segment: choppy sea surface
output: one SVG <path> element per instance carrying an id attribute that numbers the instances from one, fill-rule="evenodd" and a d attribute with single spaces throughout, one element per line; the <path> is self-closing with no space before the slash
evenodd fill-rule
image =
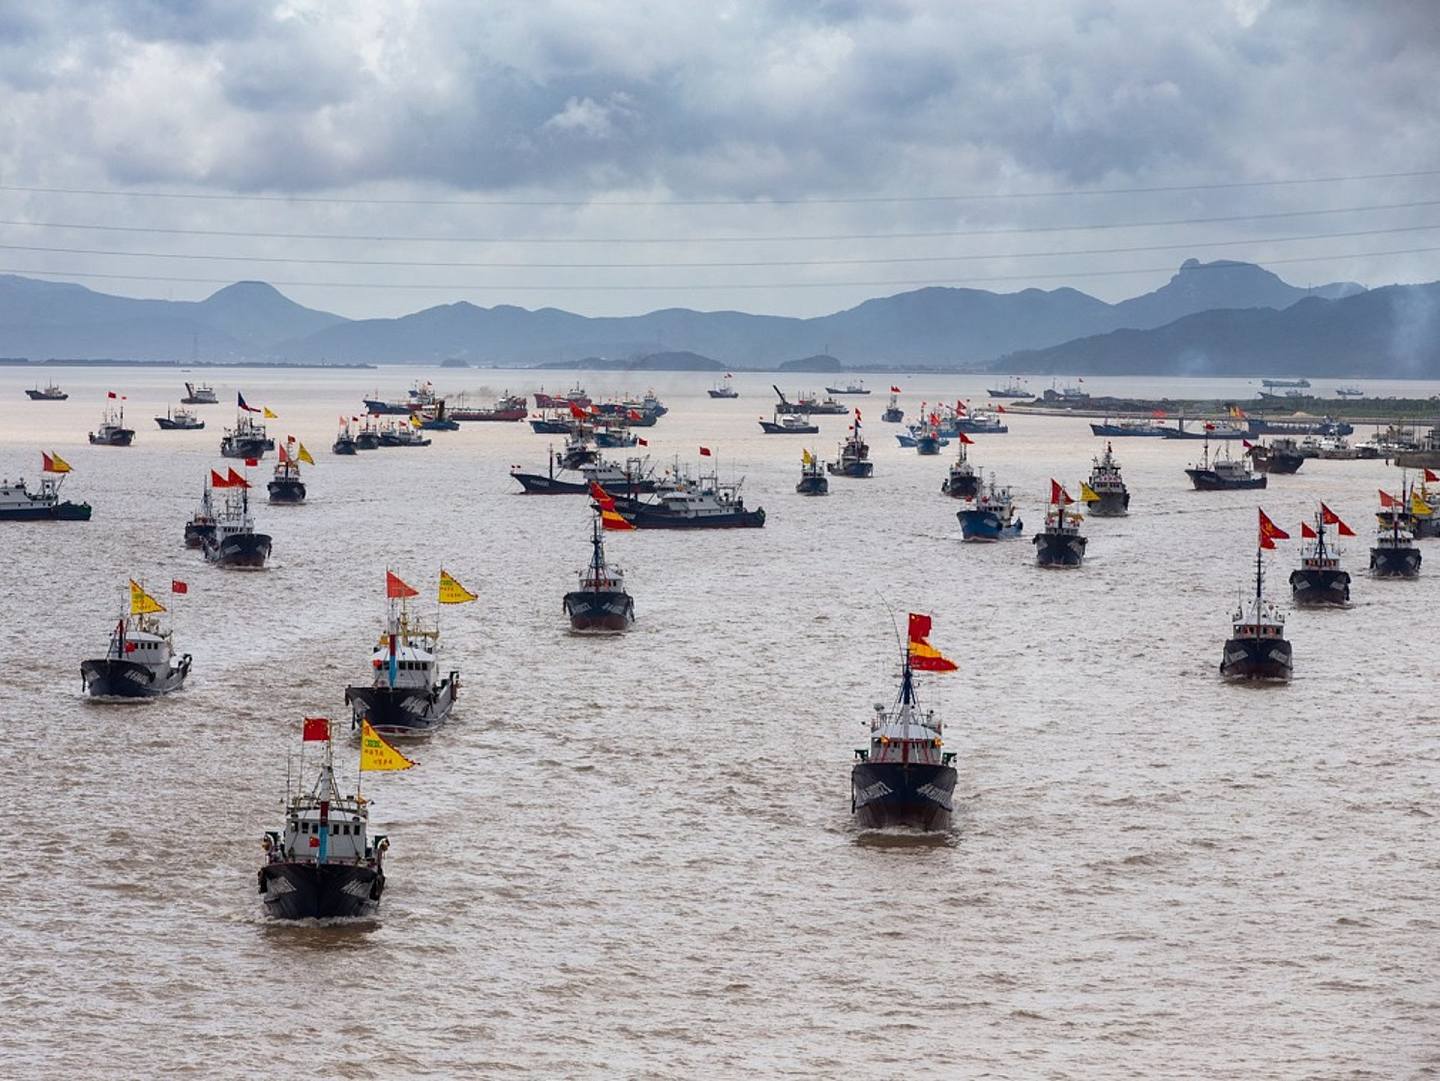
<path id="1" fill-rule="evenodd" d="M 742 376 L 738 401 L 710 401 L 706 375 L 583 375 L 593 396 L 657 389 L 672 411 L 646 434 L 654 460 L 695 462 L 701 444 L 769 517 L 763 531 L 612 535 L 608 553 L 626 568 L 639 622 L 624 638 L 571 637 L 559 602 L 588 553 L 585 500 L 517 495 L 511 464 L 540 469 L 551 441 L 521 424 L 471 424 L 426 448 L 331 456 L 337 414 L 358 412 L 361 394 L 401 397 L 416 375 L 477 399 L 536 389 L 538 372 L 52 369 L 71 399 L 29 403 L 25 370 L 0 368 L 0 474 L 38 479 L 40 450 L 56 450 L 75 466 L 64 493 L 95 506 L 90 524 L 0 524 L 9 569 L 0 610 L 0 775 L 7 850 L 0 878 L 0 1074 L 9 1077 L 557 1077 L 1418 1078 L 1440 1074 L 1440 860 L 1436 850 L 1440 545 L 1426 540 L 1420 580 L 1373 582 L 1362 574 L 1377 488 L 1399 480 L 1384 462 L 1311 462 L 1263 492 L 1193 493 L 1183 473 L 1199 443 L 1137 439 L 1115 441 L 1133 500 L 1129 518 L 1087 522 L 1087 564 L 1074 573 L 1037 570 L 1031 544 L 961 545 L 953 502 L 938 491 L 949 461 L 902 450 L 881 420 L 884 377 L 860 404 L 877 465 L 872 481 L 833 480 L 825 500 L 795 495 L 802 444 L 832 456 L 847 422 L 827 416 L 820 437 L 762 436 L 755 420 L 773 404 L 769 376 Z M 481 597 L 441 615 L 447 665 L 462 671 L 463 696 L 449 726 L 408 750 L 418 768 L 366 778 L 374 831 L 389 833 L 388 891 L 374 921 L 297 927 L 266 919 L 254 889 L 263 829 L 275 828 L 302 715 L 345 717 L 344 685 L 365 678 L 388 566 L 430 595 L 442 565 Z M 961 764 L 955 828 L 937 844 L 858 834 L 850 822 L 848 773 L 874 703 L 895 694 L 893 610 L 933 613 L 933 640 L 962 670 L 921 683 Z M 1296 678 L 1284 687 L 1227 687 L 1215 672 L 1232 607 L 1252 570 L 1257 503 L 1292 534 L 1321 498 L 1358 528 L 1343 559 L 1355 578 L 1350 611 L 1289 613 Z M 316 457 L 305 506 L 255 508 L 275 555 L 261 574 L 214 570 L 180 542 L 238 391 L 278 413 L 271 434 L 295 433 Z M 84 701 L 78 662 L 103 648 L 132 575 L 172 603 L 178 647 L 195 657 L 190 686 L 166 701 L 125 708 Z M 977 437 L 973 461 L 1015 488 L 1029 535 L 1054 476 L 1075 492 L 1100 444 L 1082 420 L 1012 416 L 1009 435 Z M 152 420 L 198 375 L 220 391 L 203 432 L 159 432 Z M 1093 380 L 1092 390 L 1160 395 L 1248 394 L 1245 380 Z M 87 446 L 109 388 L 121 393 L 138 438 L 129 450 Z M 985 376 L 906 377 L 902 404 L 984 395 Z M 1267 560 L 1278 598 L 1298 554 L 1292 541 Z M 1434 393 L 1435 385 L 1364 384 L 1373 393 Z M 821 388 L 824 377 L 789 377 L 786 392 Z M 543 373 L 552 392 L 576 377 Z"/>

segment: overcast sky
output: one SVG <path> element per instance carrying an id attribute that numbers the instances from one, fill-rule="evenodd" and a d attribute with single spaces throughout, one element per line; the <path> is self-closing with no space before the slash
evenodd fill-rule
<path id="1" fill-rule="evenodd" d="M 301 302 L 353 316 L 390 315 L 457 300 L 616 315 L 678 305 L 808 315 L 929 282 L 1009 290 L 1071 286 L 1113 301 L 1160 285 L 1186 256 L 1259 260 L 1299 285 L 1347 278 L 1372 284 L 1440 279 L 1440 233 L 1440 206 L 1394 205 L 1440 201 L 1440 175 L 1265 185 L 1256 182 L 1440 171 L 1440 4 L 1170 0 L 998 0 L 837 0 L 811 3 L 555 0 L 492 5 L 438 0 L 244 3 L 239 0 L 0 1 L 0 270 L 64 276 L 110 293 L 192 299 L 242 277 L 270 280 Z M 194 200 L 101 193 L 190 192 Z M 95 195 L 17 189 L 91 189 Z"/>

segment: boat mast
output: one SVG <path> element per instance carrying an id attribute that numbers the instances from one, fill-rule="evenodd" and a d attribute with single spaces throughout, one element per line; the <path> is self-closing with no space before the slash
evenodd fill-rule
<path id="1" fill-rule="evenodd" d="M 590 580 L 590 584 L 595 591 L 599 592 L 604 566 L 603 542 L 601 538 L 600 513 L 597 507 L 592 514 L 592 554 Z"/>

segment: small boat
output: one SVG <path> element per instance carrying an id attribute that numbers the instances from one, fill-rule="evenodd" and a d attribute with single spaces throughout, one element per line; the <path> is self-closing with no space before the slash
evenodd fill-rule
<path id="1" fill-rule="evenodd" d="M 379 446 L 384 447 L 425 447 L 431 445 L 432 440 L 418 434 L 418 430 L 413 423 L 393 423 L 381 427 L 379 434 Z"/>
<path id="2" fill-rule="evenodd" d="M 163 430 L 200 430 L 205 427 L 205 423 L 197 417 L 195 413 L 186 409 L 167 409 L 167 414 L 163 417 L 154 418 L 158 426 Z"/>
<path id="3" fill-rule="evenodd" d="M 1015 516 L 1012 493 L 1009 487 L 998 488 L 992 473 L 987 487 L 975 497 L 974 506 L 965 508 L 957 512 L 963 538 L 964 542 L 991 542 L 1016 538 L 1023 534 L 1023 521 Z"/>
<path id="4" fill-rule="evenodd" d="M 430 431 L 457 431 L 460 427 L 459 421 L 446 412 L 446 404 L 444 399 L 437 399 L 429 410 L 412 415 L 419 418 L 418 429 Z"/>
<path id="5" fill-rule="evenodd" d="M 807 398 L 808 404 L 806 410 L 807 415 L 847 415 L 851 410 L 846 404 L 837 401 L 831 396 L 822 401 L 816 402 L 813 397 Z"/>
<path id="6" fill-rule="evenodd" d="M 382 861 L 390 841 L 383 835 L 368 839 L 369 802 L 358 794 L 343 795 L 335 780 L 331 722 L 324 718 L 305 718 L 302 740 L 323 740 L 323 758 L 314 786 L 308 793 L 290 791 L 287 778 L 284 829 L 265 832 L 262 844 L 266 859 L 257 872 L 258 887 L 267 915 L 283 919 L 322 919 L 370 916 L 376 911 L 386 884 Z"/>
<path id="7" fill-rule="evenodd" d="M 617 632 L 627 630 L 635 620 L 633 600 L 625 589 L 623 570 L 606 562 L 601 534 L 601 514 L 597 506 L 592 521 L 592 555 L 589 564 L 579 571 L 578 588 L 565 594 L 561 607 L 570 620 L 571 630 L 579 632 Z"/>
<path id="8" fill-rule="evenodd" d="M 870 725 L 869 746 L 857 749 L 851 775 L 852 811 L 857 825 L 866 829 L 910 828 L 930 833 L 948 830 L 953 812 L 953 794 L 956 783 L 955 753 L 943 750 L 943 727 L 933 710 L 922 710 L 915 691 L 914 670 L 952 671 L 957 667 L 929 646 L 930 616 L 909 614 L 908 641 L 902 660 L 901 681 L 896 703 L 889 708 L 877 702 Z"/>
<path id="9" fill-rule="evenodd" d="M 1375 577 L 1414 578 L 1418 576 L 1422 560 L 1420 551 L 1415 542 L 1414 534 L 1402 528 L 1405 501 L 1396 499 L 1382 492 L 1382 511 L 1389 509 L 1388 523 L 1379 525 L 1374 543 L 1370 550 L 1369 571 Z"/>
<path id="10" fill-rule="evenodd" d="M 963 432 L 974 434 L 1008 434 L 1008 427 L 995 412 L 977 410 L 966 414 L 957 413 L 951 421 L 948 434 L 956 434 Z"/>
<path id="11" fill-rule="evenodd" d="M 1284 618 L 1274 603 L 1263 595 L 1263 575 L 1262 558 L 1265 536 L 1262 524 L 1262 544 L 1257 546 L 1255 595 L 1238 605 L 1232 619 L 1232 634 L 1226 642 L 1219 669 L 1222 676 L 1231 680 L 1253 680 L 1284 681 L 1290 679 L 1292 668 L 1292 652 L 1290 643 L 1284 638 Z M 1262 523 L 1268 521 L 1261 511 Z"/>
<path id="12" fill-rule="evenodd" d="M 47 384 L 43 389 L 38 387 L 24 391 L 31 400 L 40 401 L 63 401 L 68 399 L 69 395 L 53 382 Z"/>
<path id="13" fill-rule="evenodd" d="M 235 427 L 224 429 L 220 446 L 221 457 L 236 459 L 261 459 L 266 453 L 274 450 L 274 440 L 268 436 L 264 424 L 254 420 L 249 410 L 243 407 L 238 412 Z"/>
<path id="14" fill-rule="evenodd" d="M 1267 478 L 1264 474 L 1256 475 L 1243 460 L 1236 460 L 1231 457 L 1228 443 L 1222 444 L 1222 449 L 1212 459 L 1208 451 L 1208 440 L 1203 447 L 1201 464 L 1193 464 L 1185 470 L 1195 489 L 1201 491 L 1211 491 L 1249 489 L 1264 489 L 1267 485 Z"/>
<path id="15" fill-rule="evenodd" d="M 1270 474 L 1295 474 L 1303 464 L 1307 456 L 1294 438 L 1287 437 L 1276 437 L 1267 444 L 1263 442 L 1252 444 L 1243 440 L 1246 455 L 1250 457 L 1255 468 L 1258 472 Z"/>
<path id="16" fill-rule="evenodd" d="M 811 422 L 803 415 L 782 413 L 777 410 L 772 420 L 768 421 L 762 418 L 758 421 L 764 434 L 819 434 L 819 427 Z"/>
<path id="17" fill-rule="evenodd" d="M 734 399 L 740 397 L 732 384 L 733 376 L 728 372 L 722 380 L 708 390 L 708 396 L 713 399 Z"/>
<path id="18" fill-rule="evenodd" d="M 981 477 L 968 460 L 967 446 L 973 445 L 973 441 L 964 433 L 959 433 L 957 437 L 959 450 L 957 457 L 941 486 L 941 492 L 954 498 L 973 499 L 980 493 Z"/>
<path id="19" fill-rule="evenodd" d="M 863 381 L 857 380 L 852 380 L 847 383 L 845 387 L 841 388 L 827 386 L 825 389 L 828 395 L 867 395 L 872 392 L 864 386 Z"/>
<path id="20" fill-rule="evenodd" d="M 598 426 L 594 432 L 594 441 L 597 447 L 606 449 L 627 448 L 636 446 L 638 442 L 638 436 L 624 427 Z"/>
<path id="21" fill-rule="evenodd" d="M 87 695 L 100 700 L 132 700 L 153 698 L 181 689 L 190 671 L 191 655 L 175 656 L 171 630 L 164 628 L 158 618 L 166 609 L 139 584 L 131 580 L 128 613 L 121 616 L 112 632 L 104 657 L 81 661 L 81 674 Z"/>
<path id="22" fill-rule="evenodd" d="M 1017 377 L 1011 377 L 1002 388 L 987 388 L 987 394 L 992 399 L 1018 399 L 1035 397 L 1023 381 Z"/>
<path id="23" fill-rule="evenodd" d="M 1088 540 L 1079 531 L 1084 516 L 1069 512 L 1065 508 L 1073 502 L 1060 484 L 1052 479 L 1051 484 L 1050 510 L 1046 514 L 1043 530 L 1031 539 L 1036 547 L 1036 562 L 1040 567 L 1069 568 L 1082 565 Z"/>
<path id="24" fill-rule="evenodd" d="M 891 386 L 887 406 L 882 415 L 882 421 L 890 423 L 902 423 L 904 418 L 904 410 L 898 405 L 898 396 L 900 392 L 900 388 L 896 386 Z"/>
<path id="25" fill-rule="evenodd" d="M 1360 388 L 1352 385 L 1350 386 L 1343 386 L 1336 389 L 1335 393 L 1338 397 L 1345 398 L 1355 398 L 1364 397 L 1366 392 Z"/>
<path id="26" fill-rule="evenodd" d="M 378 449 L 381 445 L 381 433 L 378 427 L 372 423 L 371 419 L 368 414 L 360 428 L 355 434 L 355 446 L 357 450 L 369 450 Z"/>
<path id="27" fill-rule="evenodd" d="M 211 486 L 226 488 L 224 506 L 215 512 L 212 530 L 201 538 L 201 551 L 207 561 L 222 567 L 237 569 L 262 569 L 271 553 L 272 541 L 269 535 L 256 532 L 248 505 L 249 481 L 231 471 L 231 476 L 216 484 L 217 476 L 212 469 Z"/>
<path id="28" fill-rule="evenodd" d="M 291 438 L 279 448 L 278 460 L 273 472 L 272 478 L 267 485 L 269 502 L 273 504 L 301 504 L 306 500 L 307 490 L 301 477 L 300 462 L 295 440 Z"/>
<path id="29" fill-rule="evenodd" d="M 714 473 L 700 476 L 699 482 L 657 492 L 654 500 L 646 501 L 616 497 L 616 511 L 638 529 L 757 528 L 763 527 L 766 516 L 763 508 L 747 509 L 740 494 L 741 482 L 721 484 Z"/>
<path id="30" fill-rule="evenodd" d="M 125 447 L 131 446 L 136 432 L 124 426 L 124 413 L 123 398 L 120 405 L 107 407 L 102 418 L 102 423 L 96 431 L 89 433 L 89 444 L 94 445 Z"/>
<path id="31" fill-rule="evenodd" d="M 1261 386 L 1268 389 L 1281 388 L 1308 388 L 1312 385 L 1309 380 L 1304 378 L 1296 379 L 1268 379 L 1261 379 Z"/>
<path id="32" fill-rule="evenodd" d="M 567 414 L 563 416 L 557 415 L 542 415 L 531 418 L 529 423 L 536 434 L 568 434 L 576 430 L 578 426 L 576 419 Z"/>
<path id="33" fill-rule="evenodd" d="M 861 412 L 856 408 L 854 422 L 850 427 L 847 437 L 839 446 L 839 460 L 828 463 L 827 470 L 831 475 L 863 479 L 873 477 L 874 463 L 868 459 L 869 448 L 862 435 Z"/>
<path id="34" fill-rule="evenodd" d="M 912 432 L 917 455 L 924 456 L 933 456 L 938 455 L 942 447 L 948 444 L 948 440 L 943 438 L 935 425 L 919 426 L 917 430 Z"/>
<path id="35" fill-rule="evenodd" d="M 194 384 L 185 382 L 186 396 L 181 399 L 181 404 L 188 405 L 199 405 L 218 404 L 218 397 L 212 386 L 206 383 Z"/>
<path id="36" fill-rule="evenodd" d="M 1086 509 L 1092 517 L 1118 517 L 1127 515 L 1130 495 L 1122 477 L 1119 463 L 1114 459 L 1112 446 L 1107 442 L 1103 455 L 1092 460 L 1092 471 L 1082 490 L 1082 498 L 1086 505 Z"/>
<path id="37" fill-rule="evenodd" d="M 211 483 L 218 482 L 222 487 L 231 485 L 212 470 L 202 491 L 201 500 L 184 528 L 184 543 L 186 548 L 195 549 L 202 548 L 206 539 L 213 536 L 215 524 Z M 240 479 L 236 473 L 235 478 Z"/>
<path id="38" fill-rule="evenodd" d="M 58 463 L 64 468 L 46 470 L 60 474 L 56 477 L 42 476 L 38 490 L 31 491 L 23 478 L 14 482 L 0 478 L 0 521 L 89 521 L 93 510 L 88 503 L 76 503 L 60 500 L 60 487 L 70 466 L 61 459 Z M 57 460 L 45 455 L 47 465 Z"/>
<path id="39" fill-rule="evenodd" d="M 802 468 L 800 481 L 796 484 L 796 492 L 801 495 L 816 496 L 828 494 L 828 480 L 825 474 L 824 464 L 815 457 L 812 452 L 807 449 L 802 451 Z"/>
<path id="40" fill-rule="evenodd" d="M 1172 429 L 1166 425 L 1140 420 L 1121 420 L 1113 424 L 1107 419 L 1102 423 L 1091 423 L 1090 428 L 1095 436 L 1108 438 L 1121 437 L 1152 437 L 1161 438 L 1168 437 Z"/>
<path id="41" fill-rule="evenodd" d="M 510 395 L 506 391 L 490 409 L 475 409 L 458 406 L 451 409 L 449 414 L 455 421 L 470 422 L 516 422 L 524 420 L 528 413 L 527 401 L 526 397 Z"/>
<path id="42" fill-rule="evenodd" d="M 339 429 L 336 439 L 332 445 L 332 453 L 344 456 L 352 456 L 357 454 L 358 450 L 357 442 L 351 430 L 351 420 L 341 416 Z"/>
<path id="43" fill-rule="evenodd" d="M 1294 604 L 1304 607 L 1345 607 L 1349 605 L 1351 576 L 1340 566 L 1341 549 L 1327 543 L 1326 534 L 1327 526 L 1335 525 L 1342 536 L 1354 536 L 1353 531 L 1322 502 L 1314 517 L 1314 526 L 1302 525 L 1302 546 L 1300 567 L 1292 571 L 1289 578 Z"/>
<path id="44" fill-rule="evenodd" d="M 425 625 L 410 617 L 406 601 L 419 593 L 387 570 L 387 612 L 385 628 L 370 658 L 371 682 L 350 686 L 345 689 L 345 702 L 351 706 L 353 727 L 358 730 L 365 721 L 381 735 L 416 736 L 430 733 L 449 717 L 460 689 L 459 671 L 452 670 L 442 678 L 439 668 L 440 647 L 438 625 Z"/>

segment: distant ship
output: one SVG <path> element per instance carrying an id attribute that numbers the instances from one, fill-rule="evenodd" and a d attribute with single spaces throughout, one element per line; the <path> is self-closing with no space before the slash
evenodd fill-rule
<path id="1" fill-rule="evenodd" d="M 1304 378 L 1296 379 L 1267 379 L 1261 379 L 1261 385 L 1267 389 L 1274 388 L 1308 388 L 1312 385 L 1309 380 Z"/>
<path id="2" fill-rule="evenodd" d="M 1008 425 L 994 412 L 978 410 L 965 414 L 958 411 L 952 420 L 947 434 L 966 432 L 973 434 L 1004 434 L 1008 432 Z"/>
<path id="3" fill-rule="evenodd" d="M 890 423 L 902 423 L 904 418 L 904 410 L 898 405 L 898 396 L 900 392 L 900 388 L 896 386 L 891 386 L 887 407 L 882 414 L 882 421 Z"/>
<path id="4" fill-rule="evenodd" d="M 1415 543 L 1413 534 L 1402 528 L 1403 512 L 1406 500 L 1395 498 L 1382 490 L 1381 495 L 1382 511 L 1389 509 L 1388 525 L 1383 524 L 1378 528 L 1375 540 L 1370 550 L 1369 570 L 1373 576 L 1384 578 L 1413 578 L 1418 577 L 1422 560 L 1420 551 Z"/>
<path id="5" fill-rule="evenodd" d="M 1112 424 L 1108 419 L 1101 423 L 1091 423 L 1090 427 L 1094 435 L 1107 438 L 1122 437 L 1142 437 L 1165 438 L 1174 430 L 1167 425 L 1141 420 L 1122 420 Z"/>
<path id="6" fill-rule="evenodd" d="M 60 500 L 60 488 L 66 474 L 70 472 L 70 465 L 57 455 L 43 454 L 42 459 L 42 473 L 54 473 L 57 477 L 42 476 L 38 491 L 29 490 L 23 477 L 15 482 L 0 478 L 0 520 L 21 521 L 89 521 L 93 510 L 88 503 L 76 503 Z"/>
<path id="7" fill-rule="evenodd" d="M 769 422 L 762 417 L 759 421 L 762 431 L 766 434 L 818 434 L 820 429 L 804 416 L 797 414 L 782 414 L 777 411 Z"/>
<path id="8" fill-rule="evenodd" d="M 206 426 L 193 411 L 185 409 L 167 409 L 166 416 L 154 418 L 159 428 L 163 430 L 201 430 Z"/>
<path id="9" fill-rule="evenodd" d="M 629 458 L 622 464 L 600 458 L 586 449 L 583 453 L 552 453 L 548 458 L 548 473 L 540 474 L 513 469 L 510 475 L 519 482 L 526 494 L 562 494 L 577 495 L 590 494 L 592 483 L 598 483 L 611 493 L 627 497 L 654 493 L 656 484 L 648 459 Z"/>
<path id="10" fill-rule="evenodd" d="M 343 456 L 352 456 L 357 454 L 358 448 L 356 440 L 352 432 L 350 419 L 342 416 L 339 423 L 339 430 L 332 446 L 332 453 Z"/>
<path id="11" fill-rule="evenodd" d="M 300 464 L 303 447 L 297 448 L 296 441 L 292 438 L 283 443 L 279 450 L 277 463 L 267 487 L 269 502 L 273 504 L 299 504 L 305 502 L 307 490 L 301 476 Z"/>
<path id="12" fill-rule="evenodd" d="M 1248 430 L 1223 422 L 1205 421 L 1199 431 L 1185 428 L 1185 419 L 1179 417 L 1176 428 L 1165 427 L 1164 436 L 1170 439 L 1200 439 L 1219 442 L 1244 439 Z"/>
<path id="13" fill-rule="evenodd" d="M 384 447 L 418 448 L 432 446 L 432 440 L 419 434 L 418 422 L 395 422 L 381 427 L 379 433 L 379 446 Z"/>
<path id="14" fill-rule="evenodd" d="M 202 553 L 207 561 L 228 568 L 262 569 L 271 552 L 271 536 L 255 531 L 248 504 L 249 482 L 231 469 L 229 477 L 216 484 L 217 475 L 212 471 L 212 488 L 219 487 L 226 489 L 224 506 L 214 513 L 213 529 L 201 537 Z"/>
<path id="15" fill-rule="evenodd" d="M 412 385 L 405 402 L 388 401 L 375 397 L 362 399 L 368 415 L 407 415 L 419 412 L 434 405 L 437 400 L 431 382 L 417 382 Z"/>
<path id="16" fill-rule="evenodd" d="M 1050 508 L 1045 517 L 1043 530 L 1034 536 L 1032 541 L 1036 547 L 1036 561 L 1038 566 L 1063 568 L 1078 567 L 1083 563 L 1088 540 L 1079 532 L 1083 516 L 1065 510 L 1073 501 L 1060 484 L 1052 478 L 1051 487 Z"/>
<path id="17" fill-rule="evenodd" d="M 828 386 L 825 389 L 827 394 L 836 395 L 867 395 L 871 393 L 870 390 L 864 387 L 863 381 L 857 380 L 852 380 L 846 384 L 843 388 L 832 387 Z"/>
<path id="18" fill-rule="evenodd" d="M 429 409 L 411 415 L 418 420 L 418 424 L 411 424 L 415 429 L 428 431 L 458 431 L 461 425 L 458 420 L 447 412 L 447 407 L 444 399 L 437 399 Z"/>
<path id="19" fill-rule="evenodd" d="M 987 394 L 992 399 L 1017 399 L 1030 398 L 1034 396 L 1029 390 L 1025 382 L 1017 377 L 1011 377 L 1002 388 L 987 388 Z"/>
<path id="20" fill-rule="evenodd" d="M 190 405 L 199 405 L 218 404 L 218 398 L 212 386 L 206 383 L 194 384 L 185 382 L 186 396 L 181 399 L 181 404 Z"/>
<path id="21" fill-rule="evenodd" d="M 1326 526 L 1334 525 L 1341 536 L 1354 536 L 1354 532 L 1322 502 L 1314 517 L 1314 527 L 1302 523 L 1302 547 L 1300 567 L 1291 572 L 1289 580 L 1295 605 L 1305 607 L 1343 607 L 1349 605 L 1351 576 L 1340 566 L 1339 557 L 1342 551 L 1326 542 Z"/>
<path id="22" fill-rule="evenodd" d="M 1259 539 L 1256 552 L 1255 589 L 1254 596 L 1239 604 L 1232 619 L 1232 635 L 1225 645 L 1219 672 L 1229 680 L 1289 680 L 1292 668 L 1292 649 L 1284 635 L 1284 618 L 1273 603 L 1263 593 L 1263 550 L 1275 548 L 1274 540 L 1288 539 L 1288 534 L 1280 530 L 1261 509 L 1259 513 Z"/>
<path id="23" fill-rule="evenodd" d="M 934 711 L 921 709 L 914 686 L 914 670 L 953 671 L 957 667 L 929 644 L 931 617 L 911 612 L 908 621 L 908 639 L 902 660 L 900 691 L 893 707 L 875 704 L 868 747 L 856 750 L 851 775 L 852 813 L 858 826 L 868 829 L 908 828 L 928 832 L 944 831 L 950 828 L 957 773 L 953 764 L 956 753 L 943 750 L 943 729 Z"/>
<path id="24" fill-rule="evenodd" d="M 763 508 L 747 509 L 740 493 L 741 482 L 721 484 L 716 472 L 701 475 L 697 481 L 657 492 L 654 500 L 625 499 L 615 496 L 617 512 L 638 529 L 761 528 L 767 517 Z"/>
<path id="25" fill-rule="evenodd" d="M 1090 515 L 1094 517 L 1118 517 L 1127 515 L 1130 495 L 1121 474 L 1120 464 L 1114 459 L 1112 446 L 1107 442 L 1103 455 L 1092 460 L 1092 470 L 1082 490 L 1082 498 Z"/>
<path id="26" fill-rule="evenodd" d="M 1245 454 L 1250 457 L 1257 471 L 1269 474 L 1279 474 L 1283 475 L 1296 473 L 1304 463 L 1306 456 L 1294 438 L 1287 437 L 1279 437 L 1271 440 L 1269 444 L 1263 442 L 1252 444 L 1245 442 Z"/>
<path id="27" fill-rule="evenodd" d="M 1345 398 L 1352 397 L 1356 398 L 1365 396 L 1365 391 L 1359 387 L 1351 386 L 1343 386 L 1336 389 L 1335 393 L 1338 397 Z"/>
<path id="28" fill-rule="evenodd" d="M 88 696 L 103 700 L 132 700 L 158 697 L 181 688 L 190 672 L 191 655 L 175 656 L 171 630 L 164 628 L 158 618 L 166 609 L 138 583 L 131 579 L 128 612 L 120 618 L 113 631 L 104 657 L 86 660 L 81 663 L 81 674 Z"/>
<path id="29" fill-rule="evenodd" d="M 27 389 L 25 393 L 31 400 L 44 401 L 60 401 L 67 400 L 69 395 L 53 382 L 48 384 L 43 388 Z"/>
<path id="30" fill-rule="evenodd" d="M 854 422 L 850 427 L 846 439 L 839 444 L 839 459 L 828 463 L 827 470 L 831 475 L 855 478 L 869 478 L 873 476 L 874 464 L 869 458 L 869 448 L 863 437 L 860 409 L 855 409 Z"/>
<path id="31" fill-rule="evenodd" d="M 987 487 L 976 496 L 973 507 L 964 508 L 957 512 L 963 540 L 967 542 L 990 542 L 1016 538 L 1023 534 L 1023 521 L 1015 516 L 1012 493 L 1009 487 L 997 487 L 992 473 Z"/>
<path id="32" fill-rule="evenodd" d="M 732 399 L 740 397 L 732 384 L 732 375 L 728 372 L 722 380 L 708 390 L 709 397 L 713 399 Z"/>
<path id="33" fill-rule="evenodd" d="M 1184 469 L 1195 489 L 1201 491 L 1210 491 L 1248 489 L 1264 489 L 1267 485 L 1266 475 L 1256 475 L 1243 460 L 1237 461 L 1230 456 L 1228 443 L 1222 445 L 1223 453 L 1219 451 L 1211 458 L 1207 441 L 1204 445 L 1201 462 Z"/>
<path id="34" fill-rule="evenodd" d="M 331 722 L 324 718 L 305 718 L 302 739 L 323 741 L 323 758 L 314 786 L 308 793 L 286 791 L 285 822 L 282 830 L 266 831 L 262 844 L 266 857 L 258 872 L 258 889 L 268 916 L 286 919 L 318 919 L 367 916 L 376 912 L 386 884 L 382 861 L 390 841 L 383 835 L 368 839 L 369 802 L 357 794 L 344 795 L 335 781 Z M 366 768 L 364 760 L 371 736 L 362 741 L 362 771 Z M 407 765 L 412 764 L 379 740 L 383 747 Z"/>
<path id="35" fill-rule="evenodd" d="M 555 409 L 565 410 L 572 404 L 582 409 L 587 409 L 592 403 L 591 399 L 582 386 L 577 383 L 570 391 L 563 395 L 551 395 L 544 392 L 543 388 L 535 393 L 536 408 L 540 410 Z"/>
<path id="36" fill-rule="evenodd" d="M 103 415 L 101 424 L 96 431 L 89 433 L 89 443 L 93 445 L 124 447 L 130 446 L 134 439 L 135 431 L 124 426 L 124 413 L 123 398 L 116 399 L 112 391 L 108 397 L 121 403 L 117 406 L 108 406 Z"/>
<path id="37" fill-rule="evenodd" d="M 968 460 L 967 449 L 974 442 L 964 433 L 959 433 L 958 438 L 958 455 L 941 486 L 941 492 L 952 497 L 969 500 L 975 498 L 979 492 L 981 483 L 980 476 Z"/>
<path id="38" fill-rule="evenodd" d="M 514 422 L 523 421 L 528 413 L 526 397 L 511 395 L 507 393 L 499 398 L 491 408 L 470 408 L 462 405 L 458 405 L 450 409 L 449 414 L 455 421 L 470 422 Z"/>
<path id="39" fill-rule="evenodd" d="M 458 694 L 460 680 L 458 670 L 442 676 L 439 669 L 440 643 L 438 625 L 425 626 L 410 617 L 406 601 L 419 593 L 387 569 L 386 576 L 387 614 L 384 631 L 370 657 L 371 683 L 347 686 L 344 700 L 351 706 L 354 729 L 367 722 L 382 735 L 414 736 L 427 734 L 448 719 Z"/>
<path id="40" fill-rule="evenodd" d="M 357 450 L 371 450 L 380 448 L 380 432 L 377 426 L 372 422 L 371 417 L 367 415 L 360 428 L 355 434 L 355 446 Z"/>
<path id="41" fill-rule="evenodd" d="M 823 464 L 807 449 L 802 452 L 802 467 L 800 480 L 796 486 L 796 492 L 801 495 L 816 496 L 828 494 L 828 482 Z"/>
<path id="42" fill-rule="evenodd" d="M 578 632 L 617 632 L 627 630 L 635 620 L 633 600 L 625 588 L 623 571 L 617 566 L 607 563 L 601 535 L 602 507 L 596 506 L 592 519 L 592 554 L 589 564 L 580 571 L 577 588 L 566 593 L 561 604 L 570 621 L 571 629 Z M 597 486 L 602 497 L 607 493 Z"/>

